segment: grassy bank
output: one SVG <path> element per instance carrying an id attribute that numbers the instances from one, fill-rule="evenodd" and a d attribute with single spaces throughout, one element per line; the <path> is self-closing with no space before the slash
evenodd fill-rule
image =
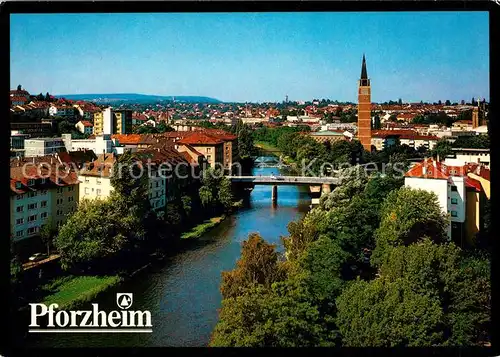
<path id="1" fill-rule="evenodd" d="M 198 238 L 208 231 L 216 226 L 225 219 L 225 216 L 220 216 L 218 217 L 214 217 L 210 219 L 206 220 L 202 223 L 197 225 L 190 230 L 191 231 L 186 232 L 181 235 L 181 239 L 189 239 Z"/>
<path id="2" fill-rule="evenodd" d="M 258 141 L 256 141 L 253 145 L 265 151 L 268 151 L 277 156 L 280 156 L 282 153 L 278 148 L 266 142 Z"/>
<path id="3" fill-rule="evenodd" d="M 97 295 L 122 281 L 121 278 L 117 276 L 63 276 L 55 279 L 41 287 L 42 292 L 48 294 L 43 298 L 42 302 L 48 306 L 49 304 L 56 303 L 59 305 L 59 309 L 70 309 L 84 303 L 89 302 L 96 298 Z"/>

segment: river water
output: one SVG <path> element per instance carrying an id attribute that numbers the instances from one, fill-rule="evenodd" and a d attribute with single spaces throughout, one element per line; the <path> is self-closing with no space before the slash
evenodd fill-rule
<path id="1" fill-rule="evenodd" d="M 287 225 L 290 221 L 299 219 L 309 210 L 310 200 L 307 188 L 291 186 L 279 186 L 278 191 L 278 201 L 276 206 L 271 203 L 271 186 L 255 186 L 245 206 L 218 226 L 191 244 L 183 250 L 154 267 L 138 274 L 128 281 L 105 293 L 94 302 L 99 303 L 99 309 L 107 311 L 118 310 L 116 302 L 116 292 L 133 293 L 133 310 L 150 310 L 152 317 L 153 333 L 103 333 L 81 334 L 74 333 L 42 334 L 30 334 L 26 345 L 40 347 L 122 347 L 207 346 L 212 332 L 218 320 L 218 310 L 221 305 L 221 295 L 219 289 L 222 271 L 233 269 L 241 253 L 241 243 L 253 232 L 259 232 L 266 241 L 276 244 L 279 251 L 283 250 L 279 237 L 287 234 Z M 254 168 L 253 175 L 279 174 L 279 169 L 267 168 L 260 169 Z"/>

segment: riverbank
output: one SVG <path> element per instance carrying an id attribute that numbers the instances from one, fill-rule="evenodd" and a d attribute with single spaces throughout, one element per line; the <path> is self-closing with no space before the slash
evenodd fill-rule
<path id="1" fill-rule="evenodd" d="M 151 262 L 148 263 L 123 276 L 114 275 L 110 276 L 97 276 L 93 275 L 75 276 L 63 276 L 57 277 L 40 286 L 40 293 L 43 297 L 39 301 L 48 306 L 54 303 L 59 305 L 58 309 L 74 309 L 86 303 L 93 301 L 102 293 L 124 281 L 134 276 L 139 272 L 144 270 L 151 266 Z M 226 215 L 213 217 L 195 226 L 190 230 L 181 235 L 180 239 L 197 239 L 218 225 L 226 219 Z M 158 260 L 162 260 L 166 257 L 164 254 L 154 255 Z"/>
<path id="2" fill-rule="evenodd" d="M 284 155 L 282 151 L 276 147 L 266 142 L 258 141 L 254 142 L 254 146 L 262 150 L 271 155 L 277 156 L 281 157 L 282 162 L 287 165 L 291 165 L 290 166 L 288 170 L 293 173 L 296 174 L 300 174 L 300 171 L 298 163 L 295 160 L 288 156 Z"/>
<path id="3" fill-rule="evenodd" d="M 282 151 L 277 148 L 278 147 L 273 146 L 266 142 L 260 141 L 256 141 L 255 143 L 254 141 L 254 146 L 276 156 L 279 156 L 283 154 Z"/>
<path id="4" fill-rule="evenodd" d="M 41 291 L 47 294 L 41 302 L 48 306 L 54 303 L 58 304 L 60 309 L 71 309 L 93 300 L 100 294 L 123 281 L 123 278 L 116 275 L 114 276 L 65 276 L 56 278 L 41 287 Z"/>
<path id="5" fill-rule="evenodd" d="M 226 217 L 227 216 L 223 215 L 222 216 L 210 218 L 211 219 L 206 220 L 202 223 L 195 226 L 190 230 L 186 232 L 181 235 L 181 239 L 192 239 L 201 237 L 204 234 L 221 223 Z"/>

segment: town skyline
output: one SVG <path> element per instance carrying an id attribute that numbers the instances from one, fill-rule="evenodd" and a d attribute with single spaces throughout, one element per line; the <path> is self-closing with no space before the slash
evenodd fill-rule
<path id="1" fill-rule="evenodd" d="M 52 94 L 135 93 L 165 96 L 207 96 L 226 102 L 283 102 L 288 95 L 288 101 L 309 101 L 313 99 L 327 99 L 356 103 L 356 88 L 362 56 L 366 56 L 368 76 L 372 81 L 373 102 L 380 103 L 401 98 L 405 102 L 469 101 L 471 97 L 489 99 L 489 52 L 488 13 L 477 12 L 403 13 L 264 13 L 200 14 L 69 14 L 11 15 L 11 88 L 21 84 L 32 93 L 47 92 Z M 203 27 L 213 29 L 208 33 L 199 32 Z"/>

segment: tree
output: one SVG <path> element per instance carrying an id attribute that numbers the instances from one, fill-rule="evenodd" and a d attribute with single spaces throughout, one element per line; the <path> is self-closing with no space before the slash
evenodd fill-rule
<path id="1" fill-rule="evenodd" d="M 379 130 L 381 127 L 381 121 L 379 115 L 375 115 L 372 127 L 373 130 Z"/>
<path id="2" fill-rule="evenodd" d="M 269 290 L 259 285 L 252 287 L 242 295 L 232 299 L 223 299 L 218 322 L 215 328 L 209 346 L 216 347 L 292 347 L 333 346 L 336 333 L 328 330 L 325 322 L 333 319 L 322 317 L 316 307 L 310 303 L 305 289 L 297 284 L 288 281 L 274 284 Z"/>
<path id="3" fill-rule="evenodd" d="M 110 180 L 114 190 L 131 208 L 136 206 L 141 209 L 141 214 L 150 209 L 148 193 L 149 180 L 147 168 L 141 160 L 141 153 L 132 153 L 128 151 L 118 157 L 112 168 L 112 174 Z"/>
<path id="4" fill-rule="evenodd" d="M 50 102 L 51 102 L 51 98 L 49 93 L 47 92 L 45 96 L 45 101 Z"/>
<path id="5" fill-rule="evenodd" d="M 435 157 L 439 156 L 439 157 L 444 159 L 447 156 L 453 154 L 452 145 L 446 138 L 444 138 L 437 141 L 435 146 L 434 147 L 431 151 L 432 156 Z"/>
<path id="6" fill-rule="evenodd" d="M 240 157 L 244 158 L 252 155 L 254 146 L 253 138 L 252 134 L 247 125 L 242 123 L 237 123 L 241 126 L 237 128 L 238 144 L 238 149 Z"/>
<path id="7" fill-rule="evenodd" d="M 94 268 L 118 255 L 129 243 L 128 236 L 132 228 L 126 218 L 123 217 L 123 213 L 116 209 L 116 204 L 111 199 L 94 201 L 82 200 L 79 204 L 78 209 L 66 222 L 60 229 L 54 243 L 61 256 L 61 267 L 66 270 L 75 267 L 89 267 Z"/>
<path id="8" fill-rule="evenodd" d="M 398 105 L 402 106 L 400 105 L 402 105 L 402 100 L 400 97 L 398 100 Z"/>
<path id="9" fill-rule="evenodd" d="M 264 241 L 260 235 L 256 233 L 251 233 L 247 240 L 243 242 L 241 256 L 236 264 L 236 268 L 232 271 L 222 272 L 222 280 L 220 289 L 224 299 L 236 298 L 242 294 L 253 285 L 261 285 L 266 288 L 270 288 L 272 283 L 283 280 L 285 276 L 283 268 L 279 265 L 278 254 L 275 250 L 275 246 Z"/>
<path id="10" fill-rule="evenodd" d="M 342 337 L 343 346 L 350 347 L 385 347 L 432 346 L 442 339 L 442 334 L 439 330 L 443 315 L 437 298 L 426 295 L 416 294 L 411 288 L 407 280 L 399 279 L 393 282 L 388 282 L 382 279 L 378 279 L 368 282 L 360 280 L 354 282 L 344 290 L 336 302 L 338 310 L 336 321 Z"/>
<path id="11" fill-rule="evenodd" d="M 438 299 L 443 312 L 443 339 L 440 344 L 451 346 L 463 346 L 480 345 L 489 339 L 490 307 L 491 284 L 490 279 L 489 259 L 483 255 L 468 254 L 453 243 L 436 244 L 427 238 L 419 242 L 406 247 L 402 246 L 395 248 L 390 252 L 388 260 L 381 266 L 381 275 L 388 281 L 396 281 L 401 278 L 407 280 L 412 290 L 417 294 L 431 296 Z"/>
<path id="12" fill-rule="evenodd" d="M 163 133 L 167 132 L 174 131 L 174 130 L 171 126 L 167 125 L 165 121 L 161 121 L 156 127 L 156 128 L 159 133 Z"/>
<path id="13" fill-rule="evenodd" d="M 442 101 L 440 99 L 438 102 L 438 105 L 442 105 Z"/>
<path id="14" fill-rule="evenodd" d="M 312 299 L 327 312 L 331 313 L 335 298 L 339 296 L 344 284 L 342 277 L 342 270 L 350 255 L 341 248 L 337 241 L 331 239 L 325 236 L 323 236 L 311 243 L 304 253 L 299 259 L 298 264 L 306 273 L 304 279 L 304 283 L 308 286 L 308 291 Z"/>
<path id="15" fill-rule="evenodd" d="M 451 104 L 450 100 L 446 100 L 445 103 L 446 106 L 450 106 Z"/>
<path id="16" fill-rule="evenodd" d="M 67 120 L 63 120 L 58 123 L 58 131 L 59 135 L 66 133 L 71 133 L 73 132 L 75 128 L 73 124 L 69 123 Z"/>
<path id="17" fill-rule="evenodd" d="M 39 232 L 41 240 L 43 241 L 47 248 L 47 254 L 49 257 L 50 253 L 50 244 L 51 246 L 53 240 L 57 234 L 57 227 L 53 222 L 52 218 L 50 217 L 49 217 L 45 224 L 40 228 L 40 232 Z"/>
<path id="18" fill-rule="evenodd" d="M 286 250 L 286 254 L 289 260 L 298 259 L 308 246 L 318 238 L 318 229 L 314 224 L 317 220 L 314 215 L 317 213 L 321 214 L 321 211 L 312 209 L 303 219 L 296 222 L 294 221 L 289 222 L 287 228 L 289 233 L 289 237 L 282 237 L 283 244 Z M 324 218 L 324 215 L 320 216 Z"/>
<path id="19" fill-rule="evenodd" d="M 233 204 L 234 198 L 233 196 L 231 183 L 226 177 L 222 178 L 219 184 L 218 194 L 217 196 L 218 200 L 227 212 L 231 209 Z"/>
<path id="20" fill-rule="evenodd" d="M 231 183 L 222 173 L 221 169 L 209 168 L 203 171 L 203 175 L 201 181 L 202 185 L 199 189 L 199 195 L 202 205 L 206 208 L 210 208 L 217 209 L 221 208 L 227 211 L 231 209 L 234 197 L 232 193 Z"/>
<path id="21" fill-rule="evenodd" d="M 402 187 L 398 190 L 392 191 L 387 197 L 382 205 L 380 213 L 381 220 L 380 225 L 375 234 L 375 238 L 376 246 L 372 253 L 371 260 L 372 265 L 379 266 L 384 262 L 393 247 L 401 245 L 408 245 L 422 239 L 426 236 L 437 242 L 443 242 L 447 240 L 446 229 L 448 225 L 448 219 L 441 211 L 436 194 L 422 190 L 417 190 L 407 187 Z"/>

